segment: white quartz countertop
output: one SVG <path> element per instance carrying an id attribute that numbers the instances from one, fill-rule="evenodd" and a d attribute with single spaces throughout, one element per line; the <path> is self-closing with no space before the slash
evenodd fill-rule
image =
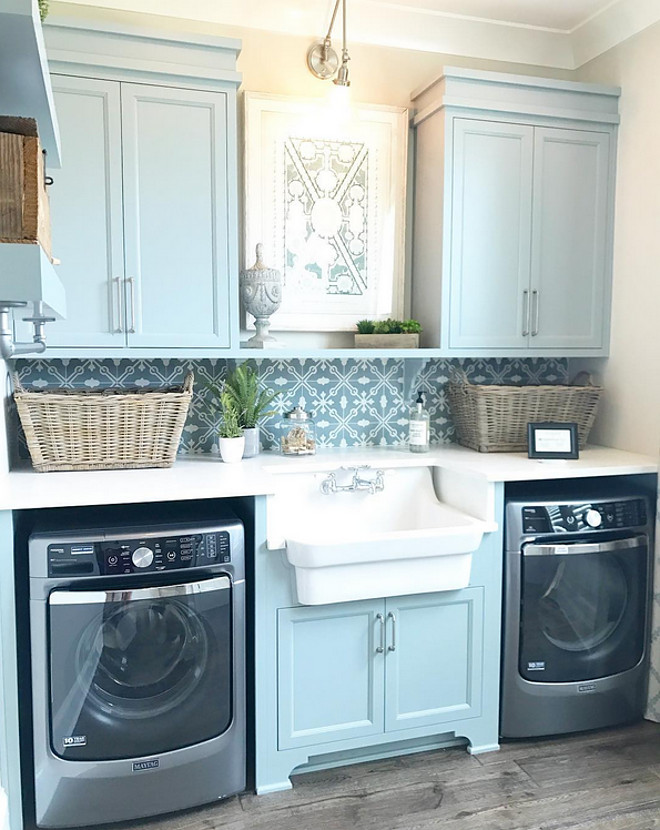
<path id="1" fill-rule="evenodd" d="M 480 453 L 454 445 L 441 445 L 424 454 L 414 454 L 403 448 L 361 448 L 321 450 L 314 457 L 288 458 L 266 452 L 237 464 L 225 464 L 212 456 L 182 457 L 169 469 L 126 470 L 81 472 L 37 473 L 30 467 L 14 471 L 0 479 L 0 510 L 7 510 L 104 504 L 138 503 L 273 494 L 278 490 L 278 474 L 300 471 L 321 471 L 362 464 L 378 467 L 433 466 L 473 475 L 487 481 L 496 482 L 654 473 L 659 469 L 655 458 L 604 447 L 588 447 L 578 460 L 558 461 L 543 461 L 528 459 L 525 453 Z"/>

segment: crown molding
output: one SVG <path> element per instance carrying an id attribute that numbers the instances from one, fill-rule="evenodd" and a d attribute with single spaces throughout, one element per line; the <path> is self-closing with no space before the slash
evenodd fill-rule
<path id="1" fill-rule="evenodd" d="M 351 0 L 349 7 L 349 36 L 354 42 L 475 58 L 534 65 L 556 69 L 573 70 L 647 27 L 660 20 L 660 3 L 656 0 L 616 0 L 572 30 L 565 30 L 451 14 L 398 3 L 393 0 Z M 140 12 L 144 14 L 211 24 L 263 30 L 314 38 L 324 35 L 327 22 L 324 13 L 328 4 L 306 0 L 287 0 L 284 5 L 270 0 L 199 0 L 184 5 L 180 0 L 140 0 Z M 135 0 L 75 0 L 73 5 L 108 9 L 135 15 Z M 59 4 L 53 3 L 55 12 Z"/>
<path id="2" fill-rule="evenodd" d="M 656 0 L 615 0 L 601 11 L 573 29 L 569 34 L 574 58 L 574 68 L 578 68 L 596 57 L 621 43 L 652 25 L 660 21 L 660 3 Z"/>

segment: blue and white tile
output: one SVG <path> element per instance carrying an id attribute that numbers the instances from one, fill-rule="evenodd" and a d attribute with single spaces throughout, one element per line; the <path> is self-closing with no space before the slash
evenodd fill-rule
<path id="1" fill-rule="evenodd" d="M 407 371 L 415 364 L 406 364 L 403 359 L 379 358 L 370 360 L 347 358 L 328 360 L 260 358 L 255 360 L 261 386 L 280 393 L 272 404 L 276 414 L 269 416 L 262 425 L 262 442 L 266 448 L 278 448 L 281 414 L 300 404 L 315 415 L 318 447 L 402 445 L 406 443 L 408 410 L 413 400 L 403 399 Z M 121 359 L 19 360 L 16 369 L 25 388 L 39 389 L 48 387 L 93 389 L 107 387 L 159 388 L 180 384 L 189 370 L 195 373 L 195 392 L 179 450 L 184 453 L 217 453 L 217 414 L 213 409 L 207 384 L 220 384 L 235 363 L 224 359 L 185 360 L 180 359 Z M 411 390 L 424 389 L 431 420 L 431 439 L 434 444 L 453 440 L 454 432 L 446 396 L 446 384 L 457 371 L 464 371 L 470 381 L 478 383 L 566 383 L 568 379 L 568 361 L 559 359 L 502 359 L 429 360 L 412 380 Z"/>

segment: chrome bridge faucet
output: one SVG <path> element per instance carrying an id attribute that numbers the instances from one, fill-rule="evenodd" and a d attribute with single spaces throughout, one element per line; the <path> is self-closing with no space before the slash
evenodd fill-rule
<path id="1" fill-rule="evenodd" d="M 339 492 L 349 492 L 366 491 L 373 494 L 384 490 L 384 470 L 374 470 L 368 465 L 363 465 L 352 467 L 341 467 L 342 471 L 353 474 L 350 484 L 338 484 L 336 474 L 332 472 L 322 481 L 320 488 L 322 493 L 327 495 Z M 373 472 L 373 476 L 368 474 Z"/>

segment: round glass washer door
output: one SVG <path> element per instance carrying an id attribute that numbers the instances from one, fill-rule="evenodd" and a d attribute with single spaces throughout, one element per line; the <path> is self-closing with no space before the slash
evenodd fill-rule
<path id="1" fill-rule="evenodd" d="M 625 573 L 615 558 L 605 558 L 596 566 L 594 562 L 583 560 L 579 557 L 563 558 L 557 563 L 555 572 L 547 587 L 538 600 L 538 617 L 541 630 L 547 639 L 556 647 L 571 652 L 592 650 L 604 642 L 616 631 L 628 607 L 629 595 Z"/>
<path id="2" fill-rule="evenodd" d="M 101 621 L 92 620 L 80 639 L 76 656 L 77 677 L 86 684 L 90 666 L 96 667 L 86 692 L 90 703 L 106 713 L 127 718 L 152 717 L 165 714 L 178 706 L 193 693 L 206 669 L 209 649 L 208 637 L 201 618 L 185 604 L 174 599 L 155 598 L 136 601 L 123 605 L 106 607 Z"/>
<path id="3" fill-rule="evenodd" d="M 153 755 L 200 743 L 224 733 L 231 726 L 233 706 L 233 656 L 232 585 L 228 576 L 220 575 L 179 585 L 104 591 L 56 590 L 49 595 L 48 606 L 50 669 L 50 719 L 51 747 L 56 754 L 68 760 L 109 760 Z"/>

